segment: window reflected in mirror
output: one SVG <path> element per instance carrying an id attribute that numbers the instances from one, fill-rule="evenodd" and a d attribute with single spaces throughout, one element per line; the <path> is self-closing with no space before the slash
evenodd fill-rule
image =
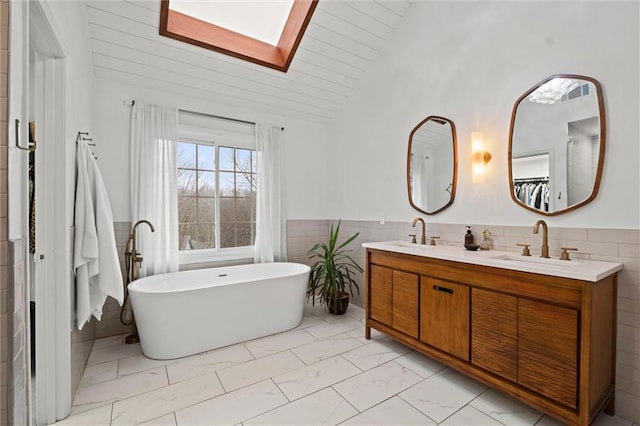
<path id="1" fill-rule="evenodd" d="M 453 203 L 455 196 L 457 173 L 457 156 L 455 123 L 447 118 L 435 116 L 429 116 L 417 125 L 410 134 L 409 138 L 407 162 L 407 182 L 409 201 L 412 207 L 421 212 L 428 215 L 437 213 L 447 208 Z"/>
<path id="2" fill-rule="evenodd" d="M 593 200 L 598 192 L 604 159 L 605 137 L 605 121 L 601 87 L 594 78 L 574 75 L 555 75 L 544 80 L 522 95 L 514 105 L 511 121 L 509 148 L 509 181 L 513 200 L 523 207 L 544 215 L 554 215 L 575 209 Z"/>

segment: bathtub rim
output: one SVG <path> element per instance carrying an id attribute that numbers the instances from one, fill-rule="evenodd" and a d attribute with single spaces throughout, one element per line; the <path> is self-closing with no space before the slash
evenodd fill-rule
<path id="1" fill-rule="evenodd" d="M 210 286 L 165 289 L 159 289 L 155 288 L 149 289 L 140 288 L 142 285 L 152 281 L 162 280 L 164 276 L 169 276 L 197 274 L 202 274 L 208 271 L 227 269 L 240 269 L 254 266 L 255 265 L 295 265 L 297 268 L 289 272 L 291 273 L 270 276 L 266 278 L 259 275 L 247 280 L 235 281 L 219 285 L 220 286 L 232 285 L 244 283 L 250 283 L 272 279 L 278 279 L 306 274 L 310 272 L 310 266 L 302 263 L 294 262 L 275 262 L 271 263 L 255 263 L 239 265 L 224 266 L 172 272 L 148 276 L 140 278 L 127 284 L 127 291 L 135 293 L 146 294 L 164 294 L 197 291 Z"/>

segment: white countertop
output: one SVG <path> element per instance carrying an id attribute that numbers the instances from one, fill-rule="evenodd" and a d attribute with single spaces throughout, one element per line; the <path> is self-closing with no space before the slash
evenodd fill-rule
<path id="1" fill-rule="evenodd" d="M 378 242 L 364 243 L 362 247 L 393 252 L 472 264 L 506 269 L 594 282 L 598 281 L 622 269 L 623 263 L 618 263 L 579 259 L 574 259 L 570 261 L 565 261 L 557 259 L 546 259 L 535 256 L 522 256 L 517 253 L 494 250 L 484 250 L 470 251 L 461 246 L 452 246 L 442 245 L 434 246 L 415 244 L 404 241 Z"/>

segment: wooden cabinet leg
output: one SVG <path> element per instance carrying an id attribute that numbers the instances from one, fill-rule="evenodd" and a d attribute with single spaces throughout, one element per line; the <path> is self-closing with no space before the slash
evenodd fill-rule
<path id="1" fill-rule="evenodd" d="M 369 340 L 371 337 L 371 327 L 367 326 L 365 326 L 365 339 Z"/>
<path id="2" fill-rule="evenodd" d="M 615 395 L 614 395 L 607 404 L 604 409 L 604 412 L 609 415 L 612 416 L 616 415 L 615 414 Z"/>

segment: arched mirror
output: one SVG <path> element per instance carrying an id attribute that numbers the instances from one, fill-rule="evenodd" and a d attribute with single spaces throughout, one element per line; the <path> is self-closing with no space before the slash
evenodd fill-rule
<path id="1" fill-rule="evenodd" d="M 453 121 L 443 117 L 429 116 L 417 125 L 411 132 L 409 137 L 407 163 L 407 181 L 409 201 L 412 207 L 421 212 L 430 215 L 440 212 L 452 204 L 455 197 L 457 170 L 456 130 Z"/>
<path id="2" fill-rule="evenodd" d="M 514 105 L 511 120 L 509 147 L 509 178 L 512 198 L 518 205 L 543 215 L 557 215 L 577 208 L 593 200 L 597 194 L 602 173 L 605 148 L 605 118 L 601 86 L 594 78 L 576 75 L 562 74 L 548 77 L 521 96 Z"/>

